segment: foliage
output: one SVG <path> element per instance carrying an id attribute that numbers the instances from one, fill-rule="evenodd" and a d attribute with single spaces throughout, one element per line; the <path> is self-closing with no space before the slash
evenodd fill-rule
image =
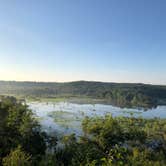
<path id="1" fill-rule="evenodd" d="M 29 166 L 31 165 L 31 161 L 29 160 L 31 160 L 31 156 L 27 154 L 23 151 L 22 151 L 20 146 L 19 145 L 16 149 L 11 151 L 9 155 L 8 155 L 4 158 L 3 159 L 3 166 Z"/>
<path id="2" fill-rule="evenodd" d="M 24 157 L 24 152 L 32 156 L 31 159 L 33 163 L 38 162 L 39 159 L 40 161 L 41 156 L 45 155 L 45 152 L 47 148 L 50 144 L 55 145 L 50 137 L 45 134 L 47 133 L 42 132 L 39 125 L 35 119 L 32 113 L 28 108 L 28 106 L 17 101 L 15 98 L 11 97 L 1 97 L 0 106 L 0 163 L 2 162 L 2 158 L 9 156 L 4 160 L 7 162 L 13 161 L 13 156 L 18 154 L 19 156 L 19 151 L 21 156 L 26 158 L 26 154 Z M 23 148 L 18 148 L 20 145 Z M 54 139 L 55 141 L 56 143 L 56 139 Z M 17 158 L 16 161 L 17 163 Z"/>
<path id="3" fill-rule="evenodd" d="M 166 86 L 152 85 L 143 84 L 115 83 L 90 82 L 86 81 L 82 81 L 66 83 L 53 83 L 31 82 L 14 82 L 0 81 L 0 94 L 20 96 L 27 98 L 47 98 L 52 99 L 68 97 L 84 97 L 82 96 L 93 98 L 101 99 L 110 104 L 122 107 L 137 107 L 150 108 L 155 107 L 159 104 L 166 104 Z"/>
<path id="4" fill-rule="evenodd" d="M 165 129 L 166 120 L 156 119 L 129 118 L 121 118 L 123 117 L 114 118 L 110 116 L 106 116 L 102 118 L 85 118 L 82 124 L 83 129 L 85 135 L 79 139 L 77 139 L 73 136 L 75 135 L 65 136 L 64 148 L 58 151 L 57 152 L 57 159 L 61 159 L 59 165 L 70 165 L 77 166 L 75 165 L 97 166 L 99 165 L 104 166 L 143 166 L 141 165 L 150 166 L 161 166 L 166 165 L 166 138 L 165 140 L 166 127 Z"/>
<path id="5" fill-rule="evenodd" d="M 82 127 L 84 135 L 80 137 L 76 137 L 74 134 L 65 136 L 59 142 L 57 147 L 57 141 L 54 136 L 47 136 L 46 133 L 42 132 L 32 113 L 25 104 L 22 104 L 12 97 L 2 97 L 0 103 L 0 165 L 9 166 L 13 166 L 18 165 L 22 166 L 26 165 L 39 166 L 93 166 L 162 166 L 166 165 L 166 119 L 146 119 L 130 117 L 131 118 L 119 117 L 114 118 L 108 115 L 104 117 L 95 117 L 91 118 L 87 117 L 82 121 Z"/>

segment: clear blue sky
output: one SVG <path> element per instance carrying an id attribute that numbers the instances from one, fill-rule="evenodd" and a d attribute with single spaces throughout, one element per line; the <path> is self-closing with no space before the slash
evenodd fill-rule
<path id="1" fill-rule="evenodd" d="M 0 80 L 56 81 L 60 82 L 64 81 L 87 80 L 114 82 L 140 82 L 158 84 L 166 84 L 166 0 L 0 0 Z"/>

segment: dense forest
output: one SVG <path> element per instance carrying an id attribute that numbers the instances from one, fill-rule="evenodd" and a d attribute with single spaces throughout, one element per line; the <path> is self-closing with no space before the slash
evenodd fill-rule
<path id="1" fill-rule="evenodd" d="M 58 141 L 56 134 L 53 136 L 49 136 L 41 130 L 41 128 L 31 111 L 26 104 L 22 104 L 13 97 L 1 97 L 0 104 L 0 165 L 7 166 L 81 166 L 162 166 L 166 165 L 166 120 L 156 119 L 151 119 L 147 120 L 140 118 L 136 118 L 132 117 L 128 118 L 120 117 L 114 118 L 110 115 L 102 117 L 85 118 L 82 123 L 82 128 L 85 135 L 76 138 L 74 134 L 64 136 Z M 61 146 L 58 145 L 60 141 Z"/>
<path id="2" fill-rule="evenodd" d="M 83 81 L 64 83 L 54 83 L 32 82 L 24 82 L 0 81 L 0 94 L 5 95 L 9 95 L 25 97 L 40 98 L 46 98 L 69 97 L 87 97 L 104 100 L 110 104 L 122 107 L 139 107 L 150 108 L 155 107 L 158 105 L 166 104 L 166 86 L 153 85 L 143 84 L 121 83 L 113 83 L 93 82 Z"/>

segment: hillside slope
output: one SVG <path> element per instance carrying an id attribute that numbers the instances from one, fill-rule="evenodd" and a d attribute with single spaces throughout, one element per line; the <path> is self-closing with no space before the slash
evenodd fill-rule
<path id="1" fill-rule="evenodd" d="M 56 83 L 34 82 L 26 82 L 4 81 L 0 81 L 0 94 L 3 95 L 10 95 L 28 97 L 69 97 L 74 96 L 76 97 L 87 96 L 87 97 L 103 99 L 108 101 L 112 104 L 120 106 L 126 106 L 130 107 L 134 106 L 141 107 L 154 107 L 158 105 L 159 104 L 166 104 L 166 86 L 154 85 L 143 84 L 125 83 L 112 83 L 96 82 L 82 81 L 63 83 Z"/>

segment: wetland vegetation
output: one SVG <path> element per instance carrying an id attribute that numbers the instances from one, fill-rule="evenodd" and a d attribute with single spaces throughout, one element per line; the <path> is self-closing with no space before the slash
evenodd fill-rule
<path id="1" fill-rule="evenodd" d="M 0 164 L 6 166 L 26 165 L 53 166 L 136 166 L 162 166 L 166 165 L 166 120 L 164 117 L 160 118 L 150 117 L 142 117 L 138 114 L 139 110 L 130 114 L 134 109 L 125 109 L 125 113 L 123 115 L 127 114 L 127 116 L 120 116 L 120 114 L 114 114 L 123 109 L 106 105 L 83 105 L 68 103 L 47 103 L 33 102 L 29 108 L 25 103 L 20 102 L 13 97 L 1 97 L 0 106 L 0 147 Z M 55 128 L 59 125 L 63 128 L 67 128 L 71 129 L 70 132 L 63 132 L 60 138 L 57 131 L 50 133 L 42 126 L 51 122 L 52 117 L 52 123 L 56 123 Z M 80 135 L 71 128 L 77 129 L 77 131 L 81 131 Z M 107 111 L 112 107 L 112 111 Z M 47 115 L 46 119 L 42 118 Z M 104 113 L 101 114 L 102 110 Z"/>

